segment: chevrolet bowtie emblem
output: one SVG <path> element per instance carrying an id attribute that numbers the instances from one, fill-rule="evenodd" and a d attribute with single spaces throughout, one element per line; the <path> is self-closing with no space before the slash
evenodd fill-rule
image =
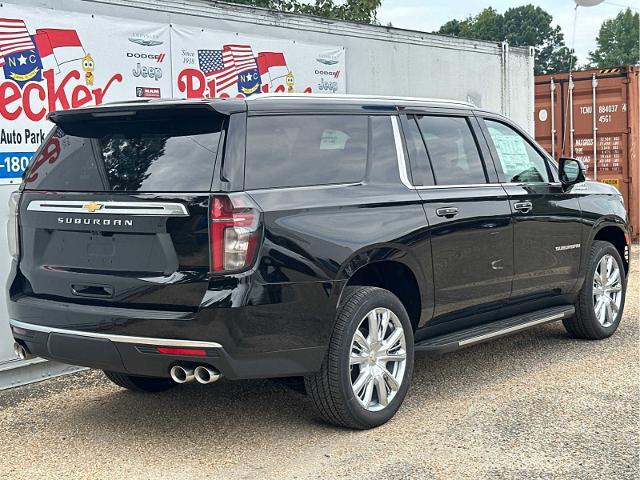
<path id="1" fill-rule="evenodd" d="M 103 204 L 102 204 L 95 202 L 91 202 L 83 205 L 83 209 L 89 212 L 90 213 L 94 213 L 99 210 L 103 208 Z"/>

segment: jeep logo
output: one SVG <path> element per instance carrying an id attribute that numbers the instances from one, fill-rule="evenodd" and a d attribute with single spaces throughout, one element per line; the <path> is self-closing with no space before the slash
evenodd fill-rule
<path id="1" fill-rule="evenodd" d="M 162 78 L 162 69 L 157 67 L 151 67 L 143 66 L 139 63 L 137 63 L 137 67 L 131 71 L 135 77 L 149 78 L 153 79 L 157 81 Z"/>

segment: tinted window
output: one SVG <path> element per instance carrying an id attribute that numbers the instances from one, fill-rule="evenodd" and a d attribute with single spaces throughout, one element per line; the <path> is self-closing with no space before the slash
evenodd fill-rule
<path id="1" fill-rule="evenodd" d="M 245 177 L 245 188 L 250 189 L 355 182 L 360 181 L 364 178 L 367 154 L 367 117 L 358 115 L 290 115 L 286 116 L 266 116 L 248 117 Z"/>
<path id="2" fill-rule="evenodd" d="M 489 133 L 494 145 L 507 182 L 544 182 L 548 181 L 548 175 L 544 158 L 534 149 L 524 137 L 507 125 L 491 120 L 485 120 Z"/>
<path id="3" fill-rule="evenodd" d="M 393 182 L 397 183 L 400 178 L 398 168 L 398 160 L 392 124 L 391 117 L 387 116 L 370 116 L 371 136 L 369 157 L 371 160 L 371 167 L 376 173 L 376 180 Z"/>
<path id="4" fill-rule="evenodd" d="M 486 183 L 486 176 L 474 137 L 467 120 L 459 117 L 418 116 L 418 123 L 424 139 L 433 170 L 436 184 L 441 185 L 457 185 Z"/>
<path id="5" fill-rule="evenodd" d="M 420 186 L 429 185 L 433 185 L 433 179 L 426 148 L 421 134 L 417 124 L 415 118 L 410 117 L 405 126 L 405 135 L 411 166 L 411 170 L 413 181 L 413 185 Z"/>
<path id="6" fill-rule="evenodd" d="M 219 142 L 222 122 L 220 118 L 213 120 L 210 115 L 206 118 L 178 118 L 174 120 L 156 119 L 98 122 L 87 125 L 71 125 L 56 128 L 39 151 L 25 175 L 25 188 L 60 191 L 139 191 L 158 192 L 173 191 L 177 192 L 208 191 L 211 185 L 215 160 Z M 181 125 L 178 129 L 171 123 L 175 122 Z"/>

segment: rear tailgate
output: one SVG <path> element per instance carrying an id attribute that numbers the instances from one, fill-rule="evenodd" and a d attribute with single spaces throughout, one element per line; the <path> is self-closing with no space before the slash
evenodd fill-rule
<path id="1" fill-rule="evenodd" d="M 20 233 L 21 255 L 17 275 L 11 289 L 11 296 L 28 296 L 60 301 L 122 307 L 184 311 L 195 311 L 200 305 L 208 284 L 209 260 L 209 200 L 215 165 L 224 131 L 225 117 L 210 108 L 175 109 L 168 108 L 143 111 L 111 112 L 91 118 L 70 116 L 61 121 L 42 147 L 25 176 L 23 193 L 20 205 Z"/>

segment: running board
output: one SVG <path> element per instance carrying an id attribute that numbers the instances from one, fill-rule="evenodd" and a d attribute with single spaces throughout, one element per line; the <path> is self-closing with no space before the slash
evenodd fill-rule
<path id="1" fill-rule="evenodd" d="M 434 353 L 444 353 L 521 331 L 534 326 L 571 317 L 575 312 L 574 306 L 560 306 L 541 310 L 534 312 L 505 319 L 440 336 L 427 339 L 415 344 L 415 351 Z"/>

